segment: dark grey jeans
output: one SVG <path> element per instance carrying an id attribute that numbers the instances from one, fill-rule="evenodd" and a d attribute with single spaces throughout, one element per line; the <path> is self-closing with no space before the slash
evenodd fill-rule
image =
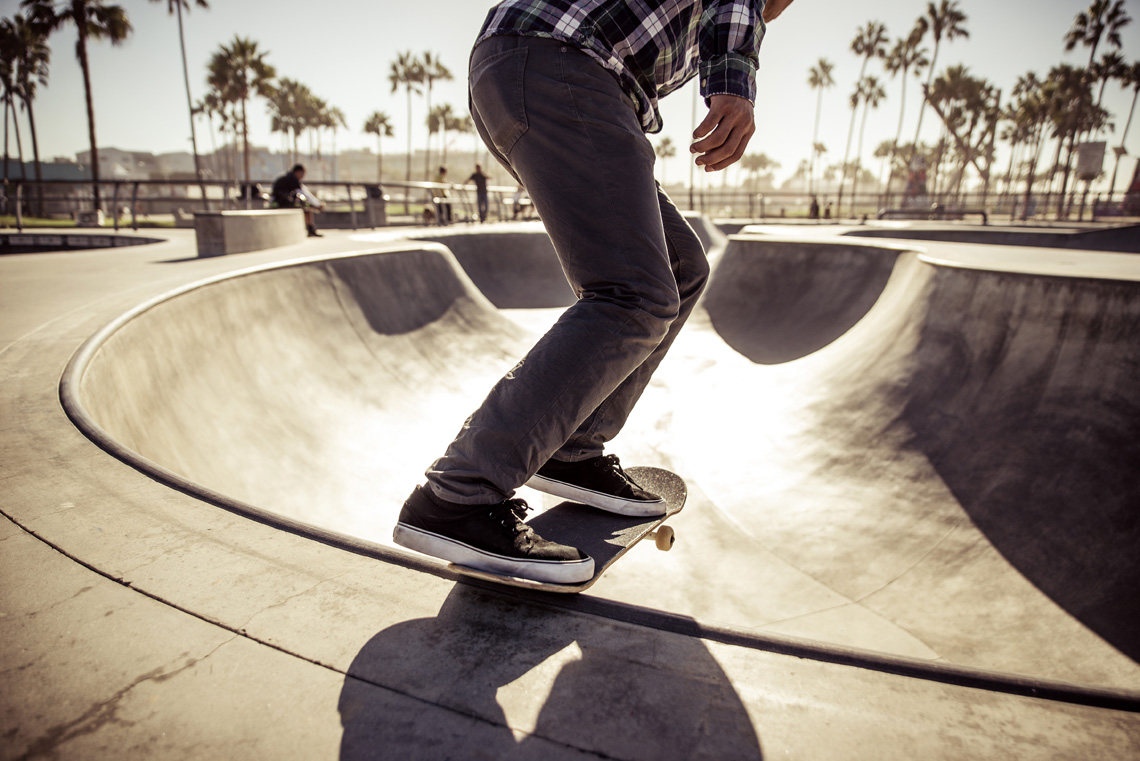
<path id="1" fill-rule="evenodd" d="M 491 151 L 526 188 L 552 240 L 565 274 L 579 298 L 510 373 L 497 383 L 444 454 L 426 473 L 431 487 L 442 499 L 467 504 L 492 503 L 508 497 L 550 458 L 573 462 L 598 455 L 621 428 L 694 306 L 708 276 L 708 262 L 698 238 L 654 179 L 655 151 L 641 129 L 634 105 L 613 75 L 579 49 L 546 39 L 506 36 L 483 41 L 472 53 L 470 75 L 472 113 L 477 129 Z"/>

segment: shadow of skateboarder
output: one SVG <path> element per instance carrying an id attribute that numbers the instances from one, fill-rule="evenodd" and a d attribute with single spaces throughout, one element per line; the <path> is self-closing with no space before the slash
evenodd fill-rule
<path id="1" fill-rule="evenodd" d="M 758 759 L 763 757 L 751 720 L 728 678 L 702 641 L 567 611 L 540 607 L 506 596 L 458 583 L 435 617 L 402 622 L 376 634 L 354 658 L 337 705 L 344 729 L 340 758 L 350 760 L 382 758 L 551 759 L 597 756 L 626 759 Z"/>

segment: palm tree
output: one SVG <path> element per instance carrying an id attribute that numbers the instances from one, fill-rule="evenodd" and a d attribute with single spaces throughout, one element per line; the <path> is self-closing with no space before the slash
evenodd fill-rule
<path id="1" fill-rule="evenodd" d="M 873 152 L 872 157 L 881 160 L 881 165 L 879 179 L 879 185 L 881 188 L 889 185 L 889 179 L 883 180 L 889 166 L 892 171 L 891 173 L 893 177 L 893 167 L 890 166 L 890 162 L 893 161 L 895 149 L 898 146 L 896 142 L 888 139 L 880 141 Z"/>
<path id="2" fill-rule="evenodd" d="M 891 148 L 889 161 L 890 173 L 887 179 L 887 190 L 888 196 L 895 171 L 895 159 L 904 121 L 907 72 L 913 68 L 915 76 L 919 77 L 930 62 L 926 57 L 926 49 L 921 44 L 926 31 L 926 23 L 920 20 L 906 38 L 899 38 L 886 58 L 886 69 L 893 76 L 901 74 L 900 113 L 895 137 Z"/>
<path id="3" fill-rule="evenodd" d="M 248 113 L 248 101 L 255 96 L 271 98 L 275 91 L 273 83 L 277 71 L 266 61 L 267 52 L 261 51 L 255 41 L 235 35 L 230 45 L 221 45 L 212 57 L 208 66 L 208 83 L 218 91 L 225 102 L 232 103 L 236 110 L 236 126 L 240 128 L 243 160 L 244 180 L 248 183 L 251 179 Z"/>
<path id="4" fill-rule="evenodd" d="M 219 99 L 217 93 L 212 91 L 206 93 L 194 106 L 193 114 L 197 117 L 206 117 L 213 155 L 213 161 L 210 168 L 204 170 L 207 175 L 218 175 L 217 159 L 218 151 L 213 119 L 217 115 L 222 116 L 224 106 Z"/>
<path id="5" fill-rule="evenodd" d="M 862 57 L 863 61 L 858 79 L 856 92 L 850 99 L 852 113 L 843 163 L 844 173 L 839 186 L 837 209 L 841 207 L 844 186 L 852 138 L 854 133 L 857 107 L 859 103 L 859 89 L 862 85 L 866 72 L 867 65 L 872 58 L 883 58 L 886 52 L 885 47 L 888 38 L 886 26 L 880 22 L 872 21 L 859 30 L 850 47 L 853 52 Z"/>
<path id="6" fill-rule="evenodd" d="M 1035 73 L 1031 71 L 1018 78 L 1011 93 L 1012 101 L 1002 112 L 1001 118 L 1007 125 L 1000 138 L 1010 143 L 1010 156 L 1004 183 L 1003 196 L 1009 193 L 1012 186 L 1014 167 L 1021 155 L 1021 148 L 1029 146 L 1032 135 L 1032 125 L 1029 115 L 1030 111 L 1028 104 L 1040 89 L 1040 83 Z"/>
<path id="7" fill-rule="evenodd" d="M 309 162 L 315 164 L 322 156 L 321 144 L 321 129 L 329 126 L 328 112 L 329 106 L 325 100 L 312 94 L 305 105 L 305 126 L 309 136 Z M 311 171 L 316 172 L 315 166 Z"/>
<path id="8" fill-rule="evenodd" d="M 27 112 L 32 143 L 35 172 L 37 182 L 38 214 L 43 215 L 43 182 L 42 167 L 38 147 L 38 138 L 33 105 L 38 84 L 47 86 L 51 51 L 46 41 L 46 32 L 40 27 L 30 22 L 18 13 L 12 19 L 2 22 L 10 31 L 12 61 L 15 65 L 13 85 Z"/>
<path id="9" fill-rule="evenodd" d="M 1121 157 L 1126 154 L 1124 144 L 1131 125 L 1137 101 L 1137 97 L 1140 93 L 1140 61 L 1136 61 L 1126 68 L 1121 81 L 1122 87 L 1132 86 L 1134 93 L 1129 113 L 1119 147 L 1115 149 L 1116 159 L 1109 187 L 1109 193 L 1114 192 L 1119 164 Z"/>
<path id="10" fill-rule="evenodd" d="M 821 114 L 823 90 L 834 86 L 835 81 L 832 75 L 834 64 L 824 58 L 820 58 L 815 65 L 810 69 L 808 82 L 811 89 L 818 90 L 817 97 L 817 105 L 813 135 L 813 148 L 810 159 L 809 176 L 809 193 L 814 193 L 815 163 L 818 151 L 814 147 L 818 145 L 818 136 Z"/>
<path id="11" fill-rule="evenodd" d="M 338 107 L 330 106 L 325 113 L 328 128 L 332 130 L 333 146 L 332 150 L 333 156 L 333 181 L 337 181 L 338 177 L 338 167 L 337 134 L 339 128 L 348 128 L 347 120 L 343 110 Z"/>
<path id="12" fill-rule="evenodd" d="M 4 106 L 4 178 L 9 179 L 9 151 L 8 130 L 10 113 L 15 128 L 21 173 L 21 177 L 25 179 L 22 146 L 19 135 L 19 122 L 15 112 L 15 102 L 17 67 L 17 45 L 14 28 L 11 21 L 4 19 L 0 24 L 0 85 Z"/>
<path id="13" fill-rule="evenodd" d="M 432 103 L 431 99 L 433 86 L 435 81 L 448 81 L 453 79 L 453 75 L 447 67 L 442 64 L 439 56 L 428 51 L 424 53 L 421 59 L 423 79 L 425 84 L 426 106 L 430 118 L 432 111 Z M 425 180 L 431 180 L 431 158 L 430 154 L 431 137 L 432 133 L 429 129 L 427 148 L 425 155 Z"/>
<path id="14" fill-rule="evenodd" d="M 1124 0 L 1092 0 L 1088 8 L 1077 15 L 1064 38 L 1066 51 L 1072 51 L 1078 44 L 1088 47 L 1090 51 L 1086 71 L 1092 72 L 1097 50 L 1101 41 L 1107 38 L 1109 44 L 1118 49 L 1122 47 L 1121 29 L 1132 21 L 1123 8 Z"/>
<path id="15" fill-rule="evenodd" d="M 932 82 L 936 69 L 936 64 L 942 40 L 952 41 L 959 37 L 968 38 L 969 34 L 964 25 L 968 17 L 959 9 L 957 0 L 940 0 L 940 4 L 936 7 L 934 2 L 928 2 L 925 16 L 920 18 L 918 22 L 924 30 L 922 38 L 927 30 L 931 31 L 934 38 L 934 48 L 929 67 L 927 80 L 923 89 L 924 99 L 920 112 L 913 145 L 917 148 L 927 101 L 927 92 Z"/>
<path id="16" fill-rule="evenodd" d="M 857 187 L 860 172 L 862 168 L 861 159 L 866 122 L 870 110 L 877 109 L 880 104 L 886 97 L 886 91 L 879 82 L 878 78 L 873 76 L 867 76 L 861 82 L 855 97 L 863 101 L 863 117 L 861 122 L 856 156 L 854 162 L 856 169 L 852 189 L 852 198 L 851 215 L 855 216 L 855 207 Z"/>
<path id="17" fill-rule="evenodd" d="M 306 113 L 313 95 L 307 86 L 291 78 L 284 78 L 279 81 L 270 99 L 271 119 L 271 131 L 284 133 L 290 145 L 290 165 L 297 163 L 299 151 L 298 146 L 299 135 L 306 129 Z"/>
<path id="18" fill-rule="evenodd" d="M 182 13 L 184 6 L 188 13 L 191 7 L 189 0 L 166 0 L 169 14 L 177 16 L 179 33 L 180 46 L 184 75 L 184 82 L 190 121 L 190 130 L 196 177 L 199 181 L 204 203 L 206 202 L 206 194 L 205 187 L 202 183 L 203 175 L 199 153 L 197 148 L 194 118 L 194 109 L 190 86 L 185 44 Z M 208 0 L 194 0 L 197 6 L 204 9 L 209 9 Z M 149 0 L 153 2 L 163 2 L 163 0 Z"/>
<path id="19" fill-rule="evenodd" d="M 450 104 L 443 104 L 431 110 L 426 121 L 429 137 L 436 132 L 442 132 L 442 157 L 441 161 L 442 165 L 447 165 L 447 133 L 455 124 L 457 119 Z"/>
<path id="20" fill-rule="evenodd" d="M 377 138 L 377 149 L 378 161 L 377 182 L 381 183 L 383 179 L 383 163 L 382 138 L 394 136 L 393 128 L 388 114 L 377 111 L 367 117 L 363 130 L 367 134 L 374 134 Z"/>
<path id="21" fill-rule="evenodd" d="M 400 86 L 404 86 L 407 98 L 407 161 L 405 182 L 411 182 L 412 140 L 412 93 L 420 93 L 420 86 L 424 81 L 424 68 L 422 64 L 410 50 L 399 54 L 396 60 L 391 63 L 389 78 L 392 93 L 396 92 Z M 405 214 L 408 213 L 408 195 L 405 191 Z"/>
<path id="22" fill-rule="evenodd" d="M 116 46 L 123 42 L 133 30 L 126 12 L 120 5 L 109 5 L 103 0 L 68 0 L 58 3 L 54 0 L 23 0 L 22 6 L 29 10 L 31 23 L 41 27 L 46 35 L 72 23 L 77 31 L 76 53 L 83 75 L 89 137 L 91 149 L 91 165 L 93 184 L 93 203 L 96 210 L 101 208 L 99 193 L 99 162 L 89 61 L 87 47 L 88 40 L 108 40 Z"/>
<path id="23" fill-rule="evenodd" d="M 767 176 L 780 167 L 780 163 L 774 160 L 766 154 L 761 153 L 759 154 L 750 154 L 743 156 L 740 162 L 740 167 L 749 173 L 750 177 L 749 182 L 750 193 L 754 193 L 757 175 L 763 175 Z"/>
<path id="24" fill-rule="evenodd" d="M 654 147 L 655 155 L 661 160 L 662 172 L 662 186 L 667 185 L 667 163 L 668 159 L 675 157 L 677 152 L 676 147 L 671 138 L 666 136 Z"/>
<path id="25" fill-rule="evenodd" d="M 1096 79 L 1094 71 L 1097 50 L 1102 40 L 1106 40 L 1111 45 L 1119 50 L 1122 46 L 1121 29 L 1130 23 L 1131 19 L 1124 10 L 1124 0 L 1092 0 L 1088 7 L 1077 15 L 1064 38 L 1066 51 L 1071 51 L 1078 45 L 1087 46 L 1090 51 L 1084 74 L 1085 80 L 1090 83 Z M 1058 208 L 1058 215 L 1063 210 L 1063 200 L 1065 195 L 1078 133 L 1074 131 L 1068 135 L 1069 147 L 1062 177 L 1061 198 Z"/>
<path id="26" fill-rule="evenodd" d="M 1110 80 L 1119 80 L 1124 77 L 1126 69 L 1126 61 L 1117 50 L 1104 54 L 1094 66 L 1092 71 L 1093 81 L 1099 83 L 1098 96 L 1095 103 L 1100 106 L 1102 102 L 1105 87 Z"/>

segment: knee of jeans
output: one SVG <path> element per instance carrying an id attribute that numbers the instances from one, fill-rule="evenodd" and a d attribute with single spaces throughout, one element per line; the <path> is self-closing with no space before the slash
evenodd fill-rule
<path id="1" fill-rule="evenodd" d="M 641 308 L 649 317 L 653 332 L 660 332 L 660 337 L 664 337 L 670 326 L 680 315 L 682 308 L 682 294 L 676 287 L 663 287 L 650 294 L 646 294 Z"/>
<path id="2" fill-rule="evenodd" d="M 708 260 L 703 254 L 682 261 L 678 278 L 678 287 L 683 300 L 691 299 L 699 296 L 707 284 L 710 274 L 710 266 Z"/>

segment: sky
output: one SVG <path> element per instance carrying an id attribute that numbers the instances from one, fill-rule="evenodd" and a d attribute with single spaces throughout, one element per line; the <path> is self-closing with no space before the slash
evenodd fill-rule
<path id="1" fill-rule="evenodd" d="M 375 137 L 362 133 L 366 116 L 377 109 L 390 115 L 397 137 L 385 140 L 385 153 L 405 150 L 407 135 L 407 107 L 403 91 L 393 95 L 388 79 L 390 63 L 403 51 L 437 53 L 456 79 L 435 84 L 433 105 L 449 103 L 457 113 L 466 113 L 466 65 L 472 42 L 492 2 L 488 0 L 336 0 L 322 4 L 308 0 L 210 0 L 210 9 L 195 8 L 184 17 L 192 94 L 196 101 L 205 93 L 206 63 L 212 54 L 236 35 L 255 39 L 281 77 L 296 79 L 346 114 L 349 127 L 338 134 L 338 148 L 375 148 Z M 820 57 L 835 63 L 836 86 L 824 92 L 819 140 L 827 146 L 826 162 L 841 161 L 851 120 L 847 100 L 855 85 L 862 60 L 848 49 L 859 28 L 872 19 L 886 24 L 891 41 L 908 33 L 926 6 L 925 0 L 797 0 L 770 26 L 759 55 L 757 129 L 747 152 L 765 153 L 780 163 L 776 181 L 788 177 L 809 154 L 816 111 L 816 93 L 807 86 L 808 71 Z M 189 150 L 190 142 L 176 19 L 168 14 L 168 0 L 119 0 L 135 26 L 133 36 L 117 48 L 105 42 L 89 45 L 99 146 L 157 153 Z M 1087 48 L 1065 54 L 1062 37 L 1087 0 L 960 0 L 970 37 L 942 43 L 936 69 L 960 63 L 1008 93 L 1018 77 L 1031 70 L 1043 77 L 1058 62 L 1085 65 Z M 88 148 L 81 73 L 74 52 L 74 30 L 66 28 L 54 34 L 50 80 L 35 102 L 41 157 L 72 157 Z M 663 100 L 664 135 L 681 149 L 661 168 L 671 183 L 689 176 L 687 147 L 693 126 L 694 88 L 692 84 Z M 879 171 L 871 152 L 880 141 L 895 137 L 903 84 L 874 61 L 867 72 L 882 79 L 888 97 L 867 121 L 863 163 Z M 1119 144 L 1133 94 L 1113 83 L 1106 89 L 1103 105 L 1115 115 L 1116 131 L 1108 135 L 1109 146 Z M 1136 20 L 1123 30 L 1125 60 L 1140 59 L 1140 0 L 1125 0 L 1125 10 Z M 278 149 L 281 137 L 271 134 L 264 100 L 252 106 L 251 140 Z M 905 97 L 903 141 L 913 139 L 921 97 L 917 78 L 911 77 Z M 1125 145 L 1131 157 L 1122 161 L 1118 188 L 1129 178 L 1140 150 L 1140 123 L 1133 125 Z M 413 145 L 421 149 L 426 139 L 423 98 L 412 100 Z M 922 140 L 937 139 L 939 120 L 929 109 L 923 121 Z M 19 0 L 0 0 L 0 17 L 19 13 Z M 202 121 L 197 141 L 205 153 L 213 148 Z M 470 151 L 473 138 L 463 135 L 454 147 Z M 998 154 L 1000 167 L 1009 154 Z"/>

